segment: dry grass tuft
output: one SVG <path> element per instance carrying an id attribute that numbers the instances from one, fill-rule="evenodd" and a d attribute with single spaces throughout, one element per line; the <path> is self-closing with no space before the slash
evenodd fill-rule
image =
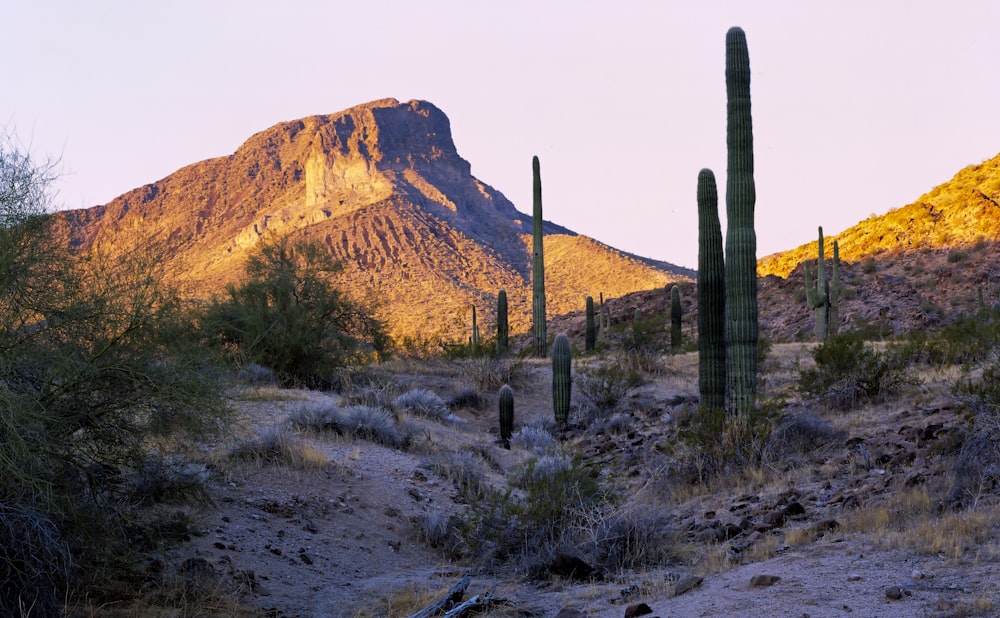
<path id="1" fill-rule="evenodd" d="M 297 469 L 317 469 L 326 466 L 328 461 L 324 454 L 282 426 L 271 426 L 260 430 L 255 436 L 240 442 L 229 451 L 228 458 L 238 461 L 247 461 L 258 464 L 281 464 Z"/>

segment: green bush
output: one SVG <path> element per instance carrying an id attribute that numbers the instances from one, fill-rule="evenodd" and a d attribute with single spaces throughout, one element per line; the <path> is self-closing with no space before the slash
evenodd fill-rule
<path id="1" fill-rule="evenodd" d="M 800 370 L 799 389 L 806 396 L 815 398 L 828 404 L 835 409 L 850 410 L 865 404 L 878 403 L 898 394 L 904 386 L 915 384 L 918 380 L 909 369 L 906 359 L 893 348 L 881 352 L 851 333 L 846 333 L 832 336 L 814 348 L 813 357 L 817 367 Z"/>
<path id="2" fill-rule="evenodd" d="M 75 256 L 55 241 L 62 237 L 45 211 L 52 167 L 35 163 L 8 140 L 0 139 L 0 506 L 0 531 L 24 538 L 13 545 L 0 537 L 0 615 L 18 615 L 22 604 L 38 615 L 57 615 L 72 583 L 108 583 L 132 566 L 128 558 L 149 539 L 152 525 L 134 512 L 134 504 L 147 498 L 140 472 L 155 452 L 218 430 L 227 413 L 220 375 L 206 353 L 194 340 L 192 327 L 175 292 L 162 284 L 162 257 L 156 242 L 116 235 L 113 256 L 94 251 Z M 18 555 L 29 549 L 35 558 Z"/>
<path id="3" fill-rule="evenodd" d="M 595 408 L 598 414 L 602 416 L 616 409 L 633 388 L 634 379 L 627 374 L 618 363 L 610 363 L 578 370 L 575 384 L 576 392 Z"/>
<path id="4" fill-rule="evenodd" d="M 389 353 L 390 340 L 383 323 L 374 317 L 373 309 L 346 297 L 330 280 L 341 269 L 324 245 L 315 242 L 301 241 L 294 242 L 288 237 L 267 236 L 262 240 L 258 251 L 249 258 L 246 268 L 247 280 L 241 284 L 228 286 L 226 297 L 214 300 L 204 313 L 203 326 L 207 336 L 244 362 L 255 362 L 275 370 L 284 384 L 292 386 L 329 387 L 338 368 L 379 358 Z"/>
<path id="5" fill-rule="evenodd" d="M 466 554 L 475 554 L 503 562 L 549 556 L 561 547 L 572 544 L 573 536 L 581 524 L 610 505 L 610 494 L 590 472 L 566 454 L 544 455 L 531 461 L 512 475 L 512 489 L 485 488 L 481 496 L 471 501 L 459 532 Z"/>

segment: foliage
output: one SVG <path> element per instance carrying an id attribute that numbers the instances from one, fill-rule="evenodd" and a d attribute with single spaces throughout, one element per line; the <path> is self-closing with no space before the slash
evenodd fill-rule
<path id="1" fill-rule="evenodd" d="M 898 394 L 903 387 L 917 383 L 917 378 L 910 370 L 905 360 L 891 347 L 882 352 L 849 333 L 832 336 L 814 349 L 813 356 L 817 367 L 800 370 L 799 389 L 803 394 L 820 399 L 837 409 L 848 410 L 865 404 L 878 403 Z"/>
<path id="2" fill-rule="evenodd" d="M 285 385 L 329 386 L 334 372 L 338 367 L 380 358 L 389 352 L 390 340 L 383 323 L 374 316 L 373 309 L 347 297 L 336 288 L 331 278 L 342 269 L 321 243 L 292 240 L 288 237 L 267 236 L 261 241 L 258 251 L 249 258 L 246 268 L 247 279 L 241 285 L 228 285 L 226 298 L 215 299 L 204 313 L 204 330 L 211 340 L 224 346 L 245 362 L 254 362 L 272 368 Z"/>
<path id="3" fill-rule="evenodd" d="M 580 370 L 576 380 L 576 388 L 578 393 L 602 415 L 614 410 L 628 395 L 634 385 L 634 379 L 617 363 L 603 363 L 596 366 Z"/>
<path id="4" fill-rule="evenodd" d="M 0 615 L 17 614 L 22 603 L 40 615 L 56 615 L 53 599 L 64 600 L 71 580 L 79 575 L 100 582 L 116 576 L 110 570 L 127 567 L 127 559 L 149 528 L 128 514 L 138 491 L 128 474 L 142 469 L 150 450 L 213 432 L 227 413 L 218 372 L 189 335 L 193 330 L 174 291 L 163 285 L 159 247 L 152 240 L 117 235 L 112 256 L 93 250 L 82 256 L 71 255 L 52 230 L 54 219 L 46 214 L 48 185 L 53 178 L 51 163 L 36 164 L 8 138 L 0 142 L 0 433 L 0 528 L 24 538 L 0 558 L 5 583 L 0 598 Z M 47 558 L 37 563 L 15 554 L 28 546 L 34 555 Z"/>
<path id="5" fill-rule="evenodd" d="M 949 505 L 953 507 L 974 507 L 980 498 L 1000 482 L 1000 357 L 994 356 L 984 368 L 978 381 L 967 375 L 957 381 L 953 391 L 971 414 L 970 432 L 960 450 L 954 469 L 952 485 L 949 497 Z"/>
<path id="6" fill-rule="evenodd" d="M 934 366 L 955 365 L 985 361 L 995 346 L 1000 342 L 1000 315 L 994 310 L 987 309 L 976 314 L 963 316 L 932 331 L 918 330 L 909 333 L 899 345 L 898 350 L 901 357 L 911 362 L 918 362 Z"/>
<path id="7" fill-rule="evenodd" d="M 518 491 L 487 488 L 480 498 L 471 501 L 459 534 L 467 552 L 487 554 L 500 561 L 554 553 L 581 522 L 585 521 L 588 515 L 610 504 L 610 495 L 590 471 L 566 455 L 560 453 L 545 455 L 532 460 L 512 474 L 512 484 Z"/>

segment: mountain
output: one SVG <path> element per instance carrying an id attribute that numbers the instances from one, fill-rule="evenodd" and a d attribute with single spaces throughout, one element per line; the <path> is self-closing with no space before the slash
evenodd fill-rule
<path id="1" fill-rule="evenodd" d="M 873 216 L 834 236 L 826 236 L 827 251 L 832 253 L 832 242 L 837 239 L 841 258 L 850 262 L 858 262 L 865 258 L 903 252 L 948 249 L 973 246 L 984 241 L 1000 241 L 1000 155 L 979 164 L 965 167 L 950 180 L 936 187 L 913 203 L 891 211 L 883 216 Z M 791 250 L 763 257 L 758 263 L 758 274 L 785 277 L 805 259 L 816 259 L 818 242 L 814 241 Z"/>
<path id="2" fill-rule="evenodd" d="M 825 251 L 829 265 L 833 240 L 838 241 L 845 292 L 841 302 L 842 325 L 877 325 L 881 330 L 898 333 L 933 327 L 978 309 L 980 294 L 986 306 L 1000 305 L 1000 255 L 1000 154 L 982 163 L 965 168 L 912 203 L 862 221 L 843 232 L 825 237 Z M 815 240 L 788 251 L 767 256 L 758 261 L 758 275 L 762 277 L 759 292 L 762 322 L 774 338 L 787 339 L 811 336 L 814 320 L 805 303 L 804 260 L 816 260 L 818 244 Z"/>
<path id="3" fill-rule="evenodd" d="M 122 239 L 137 235 L 157 237 L 164 246 L 163 260 L 174 281 L 183 285 L 191 296 L 204 298 L 223 291 L 225 284 L 240 280 L 247 255 L 266 231 L 322 242 L 345 267 L 337 283 L 350 294 L 375 299 L 394 336 L 432 341 L 467 337 L 472 303 L 476 304 L 484 334 L 491 332 L 497 291 L 507 290 L 513 331 L 526 329 L 530 321 L 532 217 L 522 213 L 499 192 L 471 175 L 471 165 L 457 154 L 447 116 L 430 102 L 383 99 L 331 114 L 280 123 L 247 139 L 233 154 L 191 164 L 158 181 L 127 192 L 106 205 L 59 213 L 60 230 L 69 244 L 80 251 L 97 250 L 110 254 L 124 250 Z M 551 222 L 544 222 L 548 311 L 553 315 L 582 307 L 585 295 L 612 297 L 692 278 L 692 271 L 624 253 Z M 525 183 L 531 180 L 527 161 Z"/>

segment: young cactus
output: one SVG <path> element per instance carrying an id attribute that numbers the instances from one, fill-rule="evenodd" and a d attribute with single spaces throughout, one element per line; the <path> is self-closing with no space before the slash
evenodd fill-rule
<path id="1" fill-rule="evenodd" d="M 593 350 L 596 344 L 596 333 L 595 312 L 594 301 L 591 296 L 587 296 L 585 303 L 585 317 L 586 321 L 585 332 L 585 351 L 589 351 Z"/>
<path id="2" fill-rule="evenodd" d="M 754 226 L 755 193 L 750 81 L 750 70 L 746 37 L 742 29 L 733 26 L 726 34 L 727 134 L 727 227 L 725 261 L 725 287 L 727 387 L 730 413 L 740 418 L 746 418 L 754 412 L 757 383 L 758 308 L 756 262 L 756 238 Z"/>
<path id="3" fill-rule="evenodd" d="M 514 394 L 513 390 L 510 386 L 505 384 L 500 389 L 498 393 L 500 439 L 504 447 L 509 450 L 510 448 L 510 440 L 513 432 L 514 410 Z"/>
<path id="4" fill-rule="evenodd" d="M 674 285 L 671 289 L 671 348 L 675 351 L 679 350 L 681 345 L 682 333 L 682 323 L 683 311 L 681 303 L 680 292 L 678 286 Z"/>
<path id="5" fill-rule="evenodd" d="M 472 311 L 472 329 L 470 341 L 471 347 L 471 353 L 478 356 L 480 339 L 477 321 L 477 314 L 475 305 L 471 305 Z"/>
<path id="6" fill-rule="evenodd" d="M 829 291 L 825 277 L 824 256 L 824 239 L 822 227 L 818 227 L 818 257 L 816 267 L 816 280 L 813 280 L 808 261 L 805 265 L 807 303 L 815 311 L 815 332 L 817 341 L 825 341 L 828 337 L 829 313 L 830 304 Z"/>
<path id="7" fill-rule="evenodd" d="M 699 225 L 698 288 L 698 318 L 699 388 L 702 409 L 722 411 L 725 405 L 726 379 L 725 302 L 725 269 L 723 257 L 723 242 L 718 210 L 717 186 L 713 172 L 703 168 L 698 175 L 697 194 Z"/>
<path id="8" fill-rule="evenodd" d="M 533 296 L 533 328 L 535 355 L 540 358 L 546 357 L 547 337 L 546 314 L 546 306 L 544 278 L 543 233 L 542 204 L 542 193 L 540 175 L 540 165 L 538 157 L 534 156 L 532 161 L 533 171 L 533 269 L 532 274 Z"/>
<path id="9" fill-rule="evenodd" d="M 508 311 L 507 295 L 505 291 L 501 289 L 498 294 L 497 301 L 497 331 L 496 350 L 497 356 L 501 358 L 507 355 L 509 348 L 509 334 Z"/>
<path id="10" fill-rule="evenodd" d="M 554 416 L 557 423 L 563 426 L 567 424 L 569 414 L 571 398 L 571 347 L 568 337 L 565 333 L 561 333 L 555 337 L 552 349 L 552 373 Z"/>

